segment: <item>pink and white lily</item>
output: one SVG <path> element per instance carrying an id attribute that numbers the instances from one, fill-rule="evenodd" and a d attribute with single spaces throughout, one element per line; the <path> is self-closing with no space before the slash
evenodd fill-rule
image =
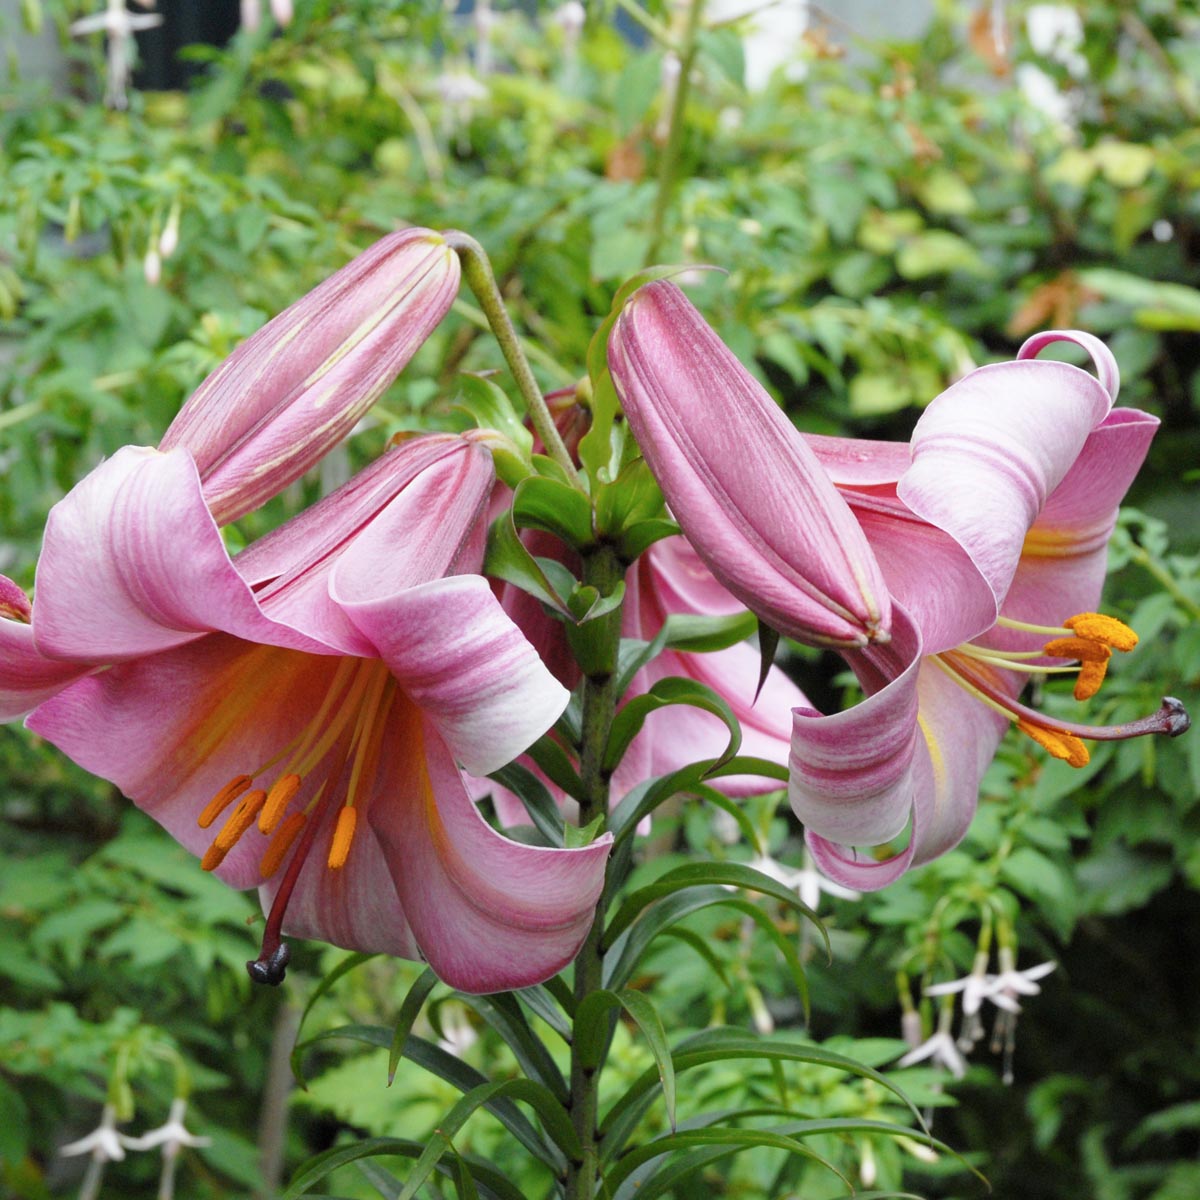
<path id="1" fill-rule="evenodd" d="M 725 346 L 675 284 L 660 280 L 643 286 L 628 301 L 609 339 L 609 368 L 630 426 L 681 528 L 719 583 L 773 628 L 805 643 L 844 647 L 887 642 L 891 626 L 890 597 L 883 576 L 862 531 L 815 456 L 773 400 Z"/>
<path id="2" fill-rule="evenodd" d="M 204 498 L 221 526 L 260 506 L 301 475 L 344 438 L 401 371 L 445 315 L 457 294 L 460 277 L 459 259 L 439 234 L 424 228 L 410 228 L 385 236 L 242 343 L 195 391 L 169 427 L 160 444 L 162 451 L 184 446 L 193 454 L 203 482 Z"/>
<path id="3" fill-rule="evenodd" d="M 471 802 L 460 768 L 486 774 L 518 755 L 558 717 L 568 699 L 480 576 L 486 502 L 494 480 L 490 457 L 475 438 L 442 435 L 417 438 L 390 451 L 336 492 L 230 560 L 208 507 L 197 467 L 188 452 L 125 448 L 84 480 L 50 513 L 31 622 L 0 621 L 17 629 L 24 658 L 0 660 L 0 700 L 8 711 L 54 689 L 53 671 L 85 673 L 39 703 L 27 724 L 91 772 L 112 781 L 231 886 L 260 888 L 268 914 L 261 956 L 250 966 L 252 977 L 278 983 L 287 959 L 284 931 L 356 949 L 425 958 L 448 983 L 472 992 L 521 987 L 546 978 L 571 960 L 587 932 L 603 881 L 608 840 L 570 851 L 517 845 L 489 828 Z"/>
<path id="4" fill-rule="evenodd" d="M 1179 702 L 1168 699 L 1156 714 L 1120 727 L 1097 727 L 1053 720 L 1016 700 L 1030 674 L 1078 670 L 1077 699 L 1096 691 L 1112 648 L 1130 649 L 1137 637 L 1118 621 L 1093 613 L 1104 577 L 1106 544 L 1115 523 L 1117 506 L 1142 461 L 1158 421 L 1137 410 L 1111 408 L 1118 387 L 1117 367 L 1106 347 L 1088 334 L 1052 333 L 1026 342 L 1015 362 L 977 369 L 933 401 L 918 423 L 910 446 L 823 438 L 807 439 L 858 518 L 888 582 L 895 615 L 891 645 L 842 651 L 868 695 L 862 703 L 833 716 L 797 709 L 792 742 L 790 797 L 820 868 L 845 886 L 874 889 L 953 847 L 965 833 L 977 804 L 978 784 L 1010 722 L 1074 766 L 1088 761 L 1083 739 L 1115 739 L 1150 733 L 1180 734 L 1189 722 Z M 1035 360 L 1043 346 L 1063 338 L 1081 344 L 1094 356 L 1098 377 L 1063 363 Z M 896 839 L 912 821 L 908 845 L 898 852 L 858 852 Z"/>

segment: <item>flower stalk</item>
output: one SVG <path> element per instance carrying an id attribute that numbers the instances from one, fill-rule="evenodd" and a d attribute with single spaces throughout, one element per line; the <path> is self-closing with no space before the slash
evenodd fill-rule
<path id="1" fill-rule="evenodd" d="M 530 420 L 547 453 L 563 470 L 571 482 L 582 491 L 583 486 L 571 457 L 559 434 L 508 313 L 488 257 L 480 244 L 467 234 L 457 230 L 443 231 L 443 238 L 459 257 L 465 278 L 479 302 L 527 406 Z"/>
<path id="2" fill-rule="evenodd" d="M 608 814 L 609 779 L 603 763 L 617 704 L 617 659 L 621 629 L 620 607 L 598 620 L 604 627 L 599 631 L 597 663 L 584 679 L 580 758 L 580 772 L 583 788 L 579 816 L 581 828 Z M 569 1164 L 565 1200 L 592 1200 L 596 1190 L 599 1146 L 597 1134 L 600 1074 L 603 1066 L 585 1067 L 578 1046 L 573 1044 L 570 1083 L 570 1115 L 583 1152 L 579 1160 Z M 592 927 L 575 960 L 574 991 L 577 1011 L 588 996 L 602 987 L 604 914 L 608 897 L 606 889 L 598 902 Z M 624 567 L 611 547 L 602 545 L 584 558 L 583 581 L 608 597 L 624 577 Z"/>

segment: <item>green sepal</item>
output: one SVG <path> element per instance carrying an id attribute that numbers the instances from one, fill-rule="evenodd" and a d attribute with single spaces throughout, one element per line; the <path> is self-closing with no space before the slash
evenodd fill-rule
<path id="1" fill-rule="evenodd" d="M 523 480 L 514 491 L 513 504 L 513 522 L 519 528 L 535 528 L 551 533 L 568 545 L 580 551 L 586 550 L 595 543 L 591 505 L 586 497 L 576 488 L 565 482 L 535 474 Z"/>
<path id="2" fill-rule="evenodd" d="M 623 561 L 632 562 L 640 557 L 654 542 L 680 534 L 680 528 L 675 521 L 664 518 L 654 518 L 640 521 L 627 527 L 616 540 L 614 544 Z"/>
<path id="3" fill-rule="evenodd" d="M 485 574 L 509 583 L 521 589 L 569 620 L 574 620 L 570 610 L 551 582 L 542 566 L 520 539 L 510 511 L 506 511 L 494 520 L 489 528 L 484 566 Z"/>
<path id="4" fill-rule="evenodd" d="M 780 633 L 759 618 L 758 623 L 758 629 L 760 660 L 759 676 L 754 698 L 756 702 L 767 679 L 775 658 L 776 651 L 780 640 Z"/>
<path id="5" fill-rule="evenodd" d="M 438 981 L 436 974 L 430 968 L 426 968 L 410 988 L 402 1004 L 393 1033 L 389 1053 L 387 1085 L 392 1086 L 405 1045 L 421 1008 Z"/>
<path id="6" fill-rule="evenodd" d="M 590 845 L 603 833 L 605 822 L 605 817 L 602 813 L 586 826 L 581 827 L 566 823 L 565 828 L 565 847 L 571 849 L 582 848 Z"/>
<path id="7" fill-rule="evenodd" d="M 622 1007 L 639 1027 L 653 1054 L 671 1127 L 676 1128 L 676 1098 L 675 1075 L 670 1048 L 662 1022 L 653 1003 L 641 993 L 626 988 L 618 992 L 603 989 L 590 993 L 580 1004 L 575 1021 L 575 1049 L 584 1071 L 595 1071 L 600 1067 L 606 1055 L 612 1032 L 611 1011 Z"/>
<path id="8" fill-rule="evenodd" d="M 711 688 L 695 680 L 673 677 L 657 680 L 648 691 L 628 701 L 614 718 L 603 762 L 604 770 L 611 773 L 616 767 L 633 740 L 641 730 L 647 716 L 652 712 L 669 705 L 686 704 L 718 716 L 730 731 L 727 747 L 709 770 L 718 767 L 736 754 L 741 742 L 740 725 L 728 702 Z"/>
<path id="9" fill-rule="evenodd" d="M 622 469 L 613 485 L 599 490 L 596 497 L 596 527 L 599 534 L 609 540 L 617 540 L 626 530 L 640 522 L 664 517 L 665 505 L 661 490 L 644 459 L 637 458 Z"/>

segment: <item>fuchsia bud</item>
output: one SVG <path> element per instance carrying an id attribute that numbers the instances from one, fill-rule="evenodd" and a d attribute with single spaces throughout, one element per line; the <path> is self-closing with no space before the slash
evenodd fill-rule
<path id="1" fill-rule="evenodd" d="M 304 473 L 341 440 L 386 389 L 445 315 L 457 293 L 460 275 L 459 259 L 436 232 L 414 227 L 388 235 L 268 323 L 238 347 L 195 391 L 167 431 L 159 447 L 165 451 L 181 446 L 190 451 L 200 471 L 205 498 L 218 524 L 225 524 L 258 507 Z"/>
<path id="2" fill-rule="evenodd" d="M 778 406 L 721 341 L 675 285 L 661 280 L 642 287 L 628 302 L 609 341 L 609 366 L 630 425 L 681 529 L 718 580 L 746 606 L 779 632 L 810 644 L 850 647 L 888 641 L 891 615 L 889 592 L 860 525 L 812 452 Z"/>

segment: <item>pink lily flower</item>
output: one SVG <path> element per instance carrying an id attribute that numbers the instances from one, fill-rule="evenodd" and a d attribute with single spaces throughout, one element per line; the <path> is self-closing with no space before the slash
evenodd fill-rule
<path id="1" fill-rule="evenodd" d="M 43 659 L 89 673 L 38 704 L 26 723 L 87 769 L 111 781 L 232 887 L 259 887 L 268 913 L 261 956 L 249 966 L 252 978 L 277 984 L 287 962 L 286 932 L 350 948 L 426 959 L 448 984 L 473 992 L 514 988 L 545 979 L 571 960 L 586 934 L 603 881 L 608 839 L 571 851 L 512 843 L 489 827 L 472 804 L 460 768 L 486 774 L 518 755 L 558 717 L 568 700 L 480 575 L 486 502 L 494 480 L 490 457 L 476 439 L 437 434 L 395 447 L 336 492 L 230 560 L 206 503 L 196 465 L 185 450 L 122 449 L 83 481 L 51 512 L 39 567 L 32 625 L 10 621 Z M 0 701 L 12 706 L 53 685 L 0 659 Z"/>
<path id="2" fill-rule="evenodd" d="M 806 443 L 773 400 L 725 346 L 675 284 L 658 280 L 639 289 L 628 301 L 609 338 L 609 366 L 628 421 L 677 521 L 718 582 L 773 628 L 803 642 L 840 648 L 887 642 L 891 623 L 889 591 L 861 528 Z"/>
<path id="3" fill-rule="evenodd" d="M 1057 721 L 1017 701 L 1029 676 L 1077 670 L 1076 698 L 1087 699 L 1099 688 L 1111 649 L 1132 649 L 1137 635 L 1114 619 L 1094 613 L 1104 577 L 1106 547 L 1121 499 L 1143 459 L 1159 421 L 1138 410 L 1111 408 L 1118 386 L 1117 365 L 1104 345 L 1086 333 L 1049 333 L 1027 341 L 1015 362 L 979 368 L 935 399 L 918 422 L 910 446 L 826 438 L 807 439 L 861 523 L 891 589 L 895 619 L 891 645 L 842 652 L 868 694 L 864 702 L 830 717 L 805 708 L 795 711 L 789 795 L 820 869 L 845 886 L 876 889 L 958 844 L 974 815 L 980 780 L 1010 722 L 1073 766 L 1089 760 L 1082 738 L 1109 740 L 1156 732 L 1177 735 L 1189 725 L 1181 704 L 1170 698 L 1151 716 L 1113 728 Z M 1041 348 L 1055 340 L 1074 340 L 1092 353 L 1099 378 L 1064 363 L 1034 360 Z M 908 846 L 879 858 L 852 848 L 880 846 L 898 837 L 912 820 Z"/>
<path id="4" fill-rule="evenodd" d="M 427 229 L 409 228 L 384 237 L 248 338 L 206 379 L 184 405 L 159 444 L 162 451 L 181 446 L 190 450 L 200 471 L 206 502 L 221 526 L 258 507 L 304 473 L 351 431 L 441 321 L 458 293 L 460 262 L 438 233 Z"/>

